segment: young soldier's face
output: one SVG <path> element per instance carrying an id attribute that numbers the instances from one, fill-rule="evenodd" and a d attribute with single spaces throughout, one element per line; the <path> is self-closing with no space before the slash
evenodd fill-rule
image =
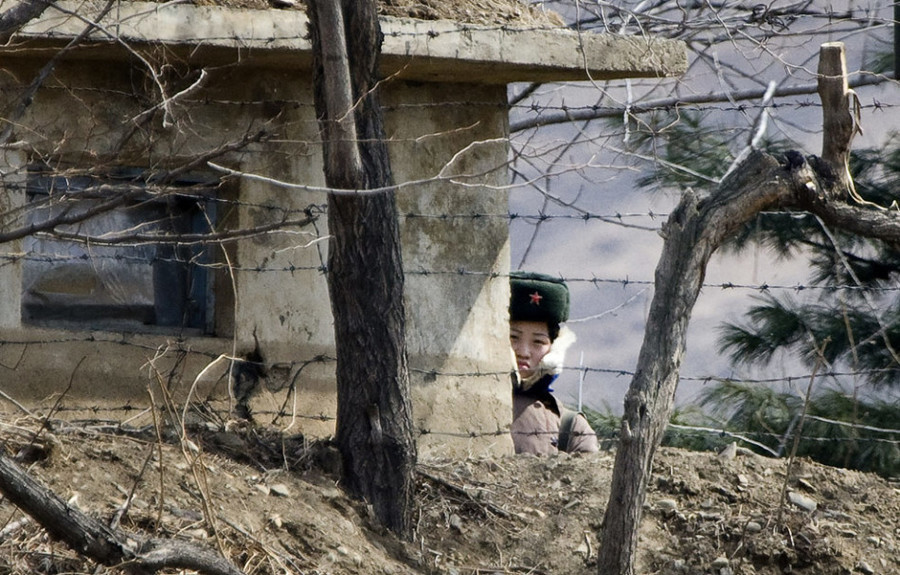
<path id="1" fill-rule="evenodd" d="M 550 350 L 552 342 L 549 335 L 549 330 L 546 322 L 526 321 L 510 321 L 510 343 L 515 355 L 517 367 L 521 378 L 526 379 L 535 373 L 543 358 Z"/>

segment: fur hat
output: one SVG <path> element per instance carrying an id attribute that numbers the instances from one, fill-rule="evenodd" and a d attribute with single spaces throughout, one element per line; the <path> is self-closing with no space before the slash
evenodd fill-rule
<path id="1" fill-rule="evenodd" d="M 564 322 L 568 319 L 570 297 L 568 287 L 562 279 L 543 274 L 528 272 L 511 272 L 510 277 L 510 285 L 511 295 L 509 309 L 510 319 L 514 321 L 541 321 L 557 325 Z"/>

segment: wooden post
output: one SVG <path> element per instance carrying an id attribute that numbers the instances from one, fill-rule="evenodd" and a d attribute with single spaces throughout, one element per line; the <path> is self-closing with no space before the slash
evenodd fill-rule
<path id="1" fill-rule="evenodd" d="M 820 49 L 820 58 L 818 66 L 818 91 L 823 107 L 822 159 L 830 165 L 840 180 L 840 189 L 852 186 L 849 170 L 849 159 L 852 140 L 859 128 L 855 93 L 850 90 L 848 84 L 844 43 L 839 42 L 823 44 Z"/>

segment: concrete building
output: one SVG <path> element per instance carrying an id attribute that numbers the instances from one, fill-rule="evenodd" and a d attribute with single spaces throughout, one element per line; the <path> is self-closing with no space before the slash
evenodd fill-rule
<path id="1" fill-rule="evenodd" d="M 144 407 L 153 404 L 180 410 L 186 400 L 208 400 L 221 417 L 243 401 L 256 419 L 317 437 L 332 433 L 335 408 L 332 317 L 322 268 L 327 247 L 321 151 L 312 100 L 305 14 L 298 10 L 244 10 L 180 4 L 118 3 L 74 49 L 64 49 L 97 14 L 86 3 L 63 3 L 27 26 L 0 50 L 0 130 L 13 130 L 0 155 L 0 389 L 8 400 L 44 413 L 53 405 L 77 414 L 94 407 L 93 417 L 150 421 Z M 463 454 L 510 451 L 507 316 L 509 254 L 507 220 L 508 83 L 677 75 L 685 69 L 686 55 L 680 43 L 636 37 L 580 35 L 565 30 L 467 26 L 452 22 L 387 18 L 383 18 L 383 98 L 399 207 L 407 294 L 408 342 L 415 419 L 421 453 Z M 68 214 L 55 199 L 84 197 L 102 185 L 126 198 L 110 213 L 61 230 L 116 241 L 88 243 L 13 232 Z M 229 357 L 257 358 L 265 365 L 265 377 L 247 368 L 230 394 L 225 383 Z M 153 242 L 153 233 L 216 233 L 224 244 L 182 243 L 173 247 Z M 28 88 L 58 53 L 52 70 L 34 94 Z M 88 198 L 72 211 L 93 209 L 102 199 Z M 25 98 L 31 103 L 17 116 L 16 105 Z"/>

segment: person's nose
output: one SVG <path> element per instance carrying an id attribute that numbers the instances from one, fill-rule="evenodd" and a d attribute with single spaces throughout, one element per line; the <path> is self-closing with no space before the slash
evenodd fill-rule
<path id="1" fill-rule="evenodd" d="M 530 355 L 528 346 L 525 345 L 521 342 L 517 342 L 514 346 L 514 350 L 516 355 L 522 358 L 526 358 Z"/>

